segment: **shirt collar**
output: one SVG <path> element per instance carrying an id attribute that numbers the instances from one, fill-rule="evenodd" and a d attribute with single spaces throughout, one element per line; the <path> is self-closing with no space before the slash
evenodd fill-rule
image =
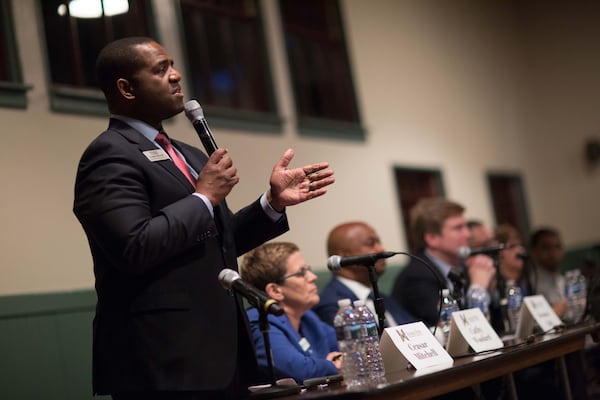
<path id="1" fill-rule="evenodd" d="M 159 130 L 140 120 L 125 116 L 113 114 L 111 118 L 117 119 L 127 124 L 139 132 L 145 137 L 152 142 L 158 145 L 155 141 L 156 136 Z"/>
<path id="2" fill-rule="evenodd" d="M 445 278 L 447 278 L 449 271 L 454 268 L 449 264 L 442 260 L 436 257 L 430 252 L 427 250 L 425 250 L 425 253 L 428 258 L 432 261 L 435 266 Z"/>
<path id="3" fill-rule="evenodd" d="M 336 278 L 354 292 L 358 299 L 362 300 L 366 300 L 371 292 L 371 288 L 366 286 L 358 281 L 352 280 L 348 278 L 337 276 Z"/>

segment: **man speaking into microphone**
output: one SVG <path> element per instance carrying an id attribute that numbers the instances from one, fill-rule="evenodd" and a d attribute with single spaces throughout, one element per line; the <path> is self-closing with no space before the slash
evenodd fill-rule
<path id="1" fill-rule="evenodd" d="M 321 162 L 298 168 L 288 168 L 294 154 L 292 148 L 286 151 L 272 169 L 267 190 L 248 206 L 234 213 L 227 206 L 226 199 L 240 179 L 234 163 L 226 148 L 212 149 L 210 157 L 194 147 L 170 138 L 163 129 L 163 121 L 184 111 L 184 97 L 180 74 L 166 50 L 152 38 L 130 37 L 109 43 L 99 54 L 96 65 L 99 83 L 111 114 L 107 129 L 90 144 L 82 156 L 78 167 L 75 186 L 74 212 L 86 233 L 93 257 L 97 305 L 94 322 L 93 393 L 110 395 L 115 399 L 236 399 L 248 396 L 247 385 L 255 382 L 256 364 L 243 305 L 237 295 L 223 289 L 217 278 L 223 268 L 237 269 L 237 257 L 288 230 L 285 208 L 324 195 L 334 179 L 327 163 Z"/>
<path id="2" fill-rule="evenodd" d="M 396 300 L 427 325 L 431 327 L 437 323 L 439 312 L 439 304 L 440 282 L 464 301 L 476 290 L 483 296 L 488 295 L 494 288 L 495 269 L 491 258 L 483 254 L 474 255 L 465 260 L 460 256 L 469 252 L 461 250 L 469 244 L 470 233 L 464 213 L 465 209 L 462 205 L 440 197 L 423 198 L 410 210 L 410 233 L 416 246 L 417 256 L 435 268 L 429 269 L 419 260 L 413 258 L 397 276 L 392 295 Z"/>
<path id="3" fill-rule="evenodd" d="M 348 298 L 352 300 L 363 300 L 371 310 L 373 314 L 377 315 L 375 308 L 371 282 L 368 267 L 372 259 L 376 275 L 379 277 L 384 274 L 387 258 L 395 253 L 385 252 L 378 235 L 372 227 L 363 222 L 347 222 L 337 226 L 329 233 L 327 241 L 327 248 L 330 259 L 329 267 L 334 275 L 320 294 L 320 301 L 313 309 L 324 322 L 333 325 L 333 318 L 338 309 L 337 301 L 343 298 Z M 386 310 L 385 319 L 388 327 L 416 321 L 414 317 L 387 295 L 380 293 Z M 360 257 L 359 256 L 374 253 L 382 253 L 378 256 Z"/>

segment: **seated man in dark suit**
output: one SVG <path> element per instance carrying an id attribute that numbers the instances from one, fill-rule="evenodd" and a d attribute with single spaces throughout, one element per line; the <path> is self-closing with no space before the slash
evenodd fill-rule
<path id="1" fill-rule="evenodd" d="M 395 299 L 412 314 L 430 327 L 435 325 L 438 318 L 439 296 L 440 287 L 448 289 L 463 301 L 474 291 L 481 291 L 483 295 L 494 289 L 495 269 L 491 257 L 480 254 L 463 261 L 459 256 L 459 248 L 469 245 L 470 234 L 462 205 L 442 198 L 422 198 L 410 211 L 410 228 L 419 258 L 427 262 L 431 268 L 427 268 L 422 261 L 413 258 L 410 262 L 397 276 L 392 294 Z M 461 282 L 455 277 L 461 277 Z M 457 284 L 463 287 L 456 288 Z"/>
<path id="2" fill-rule="evenodd" d="M 352 300 L 364 300 L 375 316 L 371 284 L 368 267 L 358 265 L 343 268 L 335 272 L 333 277 L 320 294 L 320 301 L 313 309 L 323 321 L 333 325 L 333 319 L 338 309 L 337 301 L 343 298 L 348 298 Z M 363 222 L 348 222 L 335 227 L 328 236 L 327 247 L 329 255 L 352 256 L 385 251 L 381 244 L 380 238 L 372 227 Z M 390 297 L 381 292 L 386 311 L 386 321 L 388 326 L 393 326 L 413 322 L 417 320 Z M 385 259 L 380 259 L 374 265 L 378 278 L 384 273 L 386 265 Z"/>

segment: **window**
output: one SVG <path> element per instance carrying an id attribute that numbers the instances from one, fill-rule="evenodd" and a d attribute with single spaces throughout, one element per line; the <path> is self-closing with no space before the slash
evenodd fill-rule
<path id="1" fill-rule="evenodd" d="M 272 86 L 259 4 L 257 0 L 180 0 L 180 16 L 183 28 L 183 41 L 189 68 L 186 78 L 191 91 L 201 104 L 206 114 L 210 114 L 210 122 L 218 125 L 244 129 L 280 130 L 281 122 L 278 117 Z"/>
<path id="2" fill-rule="evenodd" d="M 40 0 L 43 18 L 49 68 L 49 76 L 51 91 L 51 108 L 56 111 L 79 112 L 105 115 L 107 111 L 104 98 L 97 84 L 95 74 L 95 63 L 98 52 L 110 41 L 127 36 L 154 36 L 151 26 L 151 9 L 150 2 L 145 0 L 128 0 L 125 12 L 114 15 L 107 13 L 107 2 L 98 0 L 87 3 L 95 3 L 100 7 L 98 15 L 91 17 L 82 17 L 69 7 L 75 1 L 53 0 Z"/>
<path id="3" fill-rule="evenodd" d="M 395 167 L 394 172 L 400 208 L 402 213 L 402 222 L 407 239 L 409 251 L 415 253 L 415 248 L 412 237 L 410 233 L 410 210 L 420 199 L 428 197 L 440 196 L 444 196 L 444 190 L 441 175 L 439 170 L 414 169 Z"/>
<path id="4" fill-rule="evenodd" d="M 285 44 L 296 105 L 299 128 L 301 133 L 344 137 L 352 139 L 364 139 L 364 133 L 360 125 L 360 119 L 353 84 L 340 13 L 338 0 L 280 0 L 279 2 L 285 40 Z"/>
<path id="5" fill-rule="evenodd" d="M 14 31 L 11 2 L 10 0 L 0 0 L 0 39 L 0 107 L 26 108 L 27 104 L 26 92 L 31 87 L 23 84 L 23 83 Z"/>
<path id="6" fill-rule="evenodd" d="M 492 202 L 496 225 L 504 223 L 508 223 L 517 228 L 524 239 L 528 236 L 530 229 L 528 215 L 526 207 L 521 176 L 513 174 L 490 173 L 487 177 L 490 194 Z"/>

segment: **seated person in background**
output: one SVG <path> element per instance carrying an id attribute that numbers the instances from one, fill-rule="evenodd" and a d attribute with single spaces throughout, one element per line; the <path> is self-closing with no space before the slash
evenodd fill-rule
<path id="1" fill-rule="evenodd" d="M 244 256 L 241 266 L 241 275 L 244 280 L 257 288 L 266 292 L 268 296 L 276 300 L 286 313 L 281 316 L 267 315 L 270 326 L 269 335 L 272 351 L 274 369 L 277 377 L 293 377 L 299 384 L 309 378 L 340 374 L 342 359 L 337 356 L 342 354 L 338 352 L 336 336 L 334 329 L 320 320 L 310 309 L 320 301 L 316 284 L 317 277 L 306 264 L 296 244 L 285 242 L 271 242 L 263 245 L 249 252 Z M 257 308 L 250 308 L 247 312 L 251 327 L 259 365 L 266 373 L 267 363 L 264 339 L 259 324 L 259 314 Z"/>
<path id="2" fill-rule="evenodd" d="M 524 262 L 527 257 L 522 241 L 521 236 L 517 229 L 513 226 L 505 223 L 497 226 L 495 230 L 495 238 L 497 242 L 505 245 L 505 248 L 499 254 L 499 270 L 502 277 L 505 281 L 514 281 L 520 289 L 523 297 L 532 294 L 532 288 L 527 276 L 524 273 Z"/>
<path id="3" fill-rule="evenodd" d="M 494 238 L 494 234 L 490 228 L 482 222 L 478 220 L 469 220 L 467 223 L 470 232 L 469 247 L 486 247 L 495 244 Z"/>
<path id="4" fill-rule="evenodd" d="M 549 228 L 541 228 L 530 234 L 529 253 L 531 260 L 530 282 L 534 293 L 544 295 L 554 311 L 560 318 L 564 317 L 567 311 L 568 305 L 565 295 L 565 280 L 560 271 L 562 261 L 564 255 L 562 243 L 559 233 L 555 229 Z"/>
<path id="5" fill-rule="evenodd" d="M 522 297 L 532 294 L 531 286 L 527 277 L 524 273 L 524 261 L 527 256 L 524 250 L 520 234 L 516 228 L 508 223 L 497 225 L 495 231 L 495 235 L 492 242 L 489 242 L 488 245 L 496 243 L 504 244 L 504 249 L 498 253 L 498 266 L 499 276 L 497 284 L 498 290 L 494 294 L 491 307 L 490 305 L 491 323 L 496 332 L 500 334 L 507 334 L 513 332 L 515 328 L 514 322 L 509 326 L 507 313 L 503 319 L 499 304 L 501 296 L 506 297 L 506 289 L 510 282 L 519 287 Z"/>
<path id="6" fill-rule="evenodd" d="M 337 301 L 343 298 L 348 298 L 352 300 L 363 300 L 367 306 L 378 320 L 374 307 L 372 289 L 368 267 L 357 265 L 342 268 L 338 271 L 333 272 L 333 276 L 321 293 L 321 301 L 313 308 L 319 317 L 328 324 L 333 325 L 333 319 L 338 309 Z M 363 222 L 348 222 L 337 226 L 329 233 L 327 243 L 328 255 L 339 255 L 343 257 L 361 255 L 385 251 L 378 235 L 372 227 Z M 380 292 L 386 311 L 385 319 L 388 327 L 416 321 L 418 320 L 400 306 L 394 299 Z M 381 277 L 386 267 L 386 259 L 379 259 L 374 266 L 377 277 Z"/>
<path id="7" fill-rule="evenodd" d="M 392 296 L 413 315 L 430 327 L 437 323 L 439 312 L 439 296 L 440 286 L 453 290 L 455 284 L 448 275 L 452 270 L 452 276 L 460 276 L 463 282 L 463 287 L 459 292 L 465 304 L 468 294 L 478 291 L 487 296 L 494 287 L 495 270 L 492 259 L 484 255 L 476 255 L 467 259 L 465 264 L 459 257 L 458 249 L 469 244 L 470 234 L 464 214 L 464 206 L 442 198 L 422 198 L 410 211 L 410 232 L 416 246 L 417 256 L 427 262 L 434 269 L 431 270 L 419 260 L 412 258 L 410 262 L 397 276 Z"/>
<path id="8" fill-rule="evenodd" d="M 555 228 L 545 227 L 536 230 L 530 235 L 529 248 L 530 263 L 529 277 L 533 294 L 543 294 L 556 314 L 563 320 L 567 315 L 568 307 L 565 290 L 565 277 L 560 273 L 564 255 L 563 244 L 559 233 Z M 590 399 L 587 392 L 586 369 L 583 363 L 584 358 L 581 351 L 566 354 L 565 358 L 573 399 Z M 545 364 L 546 372 L 544 376 L 548 384 L 552 382 L 547 378 L 555 376 L 547 371 L 549 367 Z M 534 390 L 536 398 L 553 398 L 539 393 L 538 389 Z M 537 388 L 542 388 L 550 385 L 536 383 L 532 384 Z M 556 394 L 560 388 L 555 388 Z M 530 386 L 532 381 L 528 379 Z M 525 398 L 530 398 L 526 396 L 519 396 Z"/>

